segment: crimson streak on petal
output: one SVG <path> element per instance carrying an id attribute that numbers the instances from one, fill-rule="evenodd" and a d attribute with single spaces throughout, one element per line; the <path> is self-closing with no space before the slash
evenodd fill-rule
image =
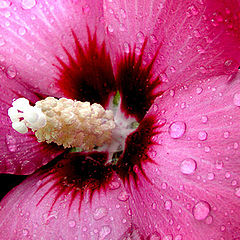
<path id="1" fill-rule="evenodd" d="M 152 104 L 156 97 L 162 94 L 163 92 L 157 91 L 157 87 L 161 84 L 159 77 L 153 78 L 152 68 L 158 55 L 159 49 L 156 52 L 149 65 L 143 66 L 143 55 L 147 42 L 146 38 L 141 49 L 141 53 L 137 58 L 136 53 L 136 44 L 130 53 L 128 54 L 125 53 L 120 59 L 117 70 L 116 79 L 117 83 L 122 99 L 122 103 L 121 107 L 122 111 L 124 111 L 126 115 L 134 116 L 137 120 L 137 121 L 141 121 Z"/>
<path id="2" fill-rule="evenodd" d="M 80 44 L 74 31 L 72 31 L 73 36 L 75 41 L 76 49 L 76 60 L 72 57 L 68 50 L 63 46 L 63 48 L 68 57 L 69 63 L 70 64 L 64 63 L 58 56 L 57 59 L 61 66 L 56 66 L 59 71 L 59 79 L 57 79 L 59 85 L 65 96 L 66 97 L 82 101 L 88 101 L 91 103 L 98 103 L 105 107 L 107 106 L 110 97 L 116 93 L 116 86 L 111 63 L 110 56 L 106 52 L 105 42 L 103 42 L 101 46 L 98 45 L 97 40 L 96 31 L 92 37 L 89 28 L 87 28 L 88 34 L 88 46 L 87 43 L 84 47 Z"/>
<path id="3" fill-rule="evenodd" d="M 42 180 L 45 182 L 41 185 L 40 185 L 37 191 L 52 181 L 56 182 L 48 189 L 48 190 L 39 201 L 38 206 L 42 202 L 46 195 L 52 192 L 57 193 L 51 205 L 49 212 L 50 213 L 58 199 L 63 195 L 71 194 L 71 201 L 69 205 L 69 211 L 75 198 L 80 195 L 79 212 L 80 214 L 81 203 L 86 193 L 89 193 L 89 197 L 91 202 L 94 193 L 97 191 L 99 192 L 101 189 L 105 190 L 110 181 L 112 177 L 113 171 L 111 166 L 106 166 L 105 163 L 106 163 L 108 154 L 101 152 L 93 152 L 91 153 L 69 153 L 64 156 L 63 159 L 58 162 L 52 167 L 46 169 L 43 175 Z"/>

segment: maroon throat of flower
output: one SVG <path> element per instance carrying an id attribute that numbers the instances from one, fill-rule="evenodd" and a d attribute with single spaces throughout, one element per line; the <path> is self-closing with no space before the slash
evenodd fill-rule
<path id="1" fill-rule="evenodd" d="M 43 201 L 45 196 L 51 192 L 57 192 L 51 208 L 53 207 L 58 198 L 65 194 L 71 193 L 72 201 L 80 194 L 81 201 L 87 191 L 92 198 L 94 191 L 107 188 L 115 173 L 125 182 L 134 181 L 137 186 L 138 171 L 148 179 L 142 167 L 145 162 L 154 162 L 148 154 L 152 145 L 157 144 L 152 140 L 154 135 L 158 134 L 158 129 L 156 121 L 153 116 L 145 117 L 148 110 L 153 103 L 155 98 L 161 94 L 157 89 L 160 83 L 159 77 L 153 78 L 152 69 L 158 54 L 157 50 L 149 64 L 143 65 L 143 54 L 148 40 L 144 41 L 139 55 L 136 55 L 136 46 L 120 57 L 117 64 L 116 72 L 114 75 L 110 57 L 106 52 L 105 44 L 98 46 L 96 35 L 91 36 L 88 28 L 88 45 L 84 47 L 80 44 L 74 32 L 73 36 L 76 44 L 75 58 L 63 47 L 68 59 L 68 64 L 56 56 L 59 64 L 55 65 L 59 72 L 59 77 L 56 83 L 65 97 L 61 98 L 54 96 L 40 99 L 35 104 L 31 103 L 23 96 L 13 102 L 13 106 L 9 109 L 8 113 L 12 123 L 12 127 L 21 134 L 25 134 L 30 130 L 34 133 L 37 140 L 49 144 L 56 144 L 66 149 L 65 153 L 44 168 L 42 173 L 43 184 L 39 186 L 39 190 L 50 181 L 54 181 L 53 185 L 43 196 L 39 203 Z"/>

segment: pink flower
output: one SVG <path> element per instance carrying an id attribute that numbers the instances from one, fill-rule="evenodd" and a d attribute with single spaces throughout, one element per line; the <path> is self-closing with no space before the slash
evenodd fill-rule
<path id="1" fill-rule="evenodd" d="M 0 239 L 6 240 L 13 239 L 103 240 L 143 239 L 186 240 L 240 240 L 240 133 L 239 129 L 240 115 L 240 77 L 238 73 L 240 58 L 240 5 L 238 0 L 186 0 L 126 1 L 120 0 L 90 1 L 64 0 L 53 1 L 31 0 L 1 0 L 0 5 L 0 99 L 1 143 L 0 172 L 19 175 L 31 175 L 3 198 L 0 204 Z M 140 123 L 139 127 L 127 136 L 123 150 L 113 155 L 118 161 L 107 163 L 110 149 L 100 152 L 70 152 L 54 144 L 39 143 L 32 131 L 24 135 L 13 130 L 7 111 L 11 106 L 13 99 L 24 97 L 30 100 L 32 104 L 48 96 L 63 97 L 100 104 L 106 108 L 110 108 L 110 100 L 118 91 L 121 96 L 121 112 L 124 117 L 133 117 Z"/>

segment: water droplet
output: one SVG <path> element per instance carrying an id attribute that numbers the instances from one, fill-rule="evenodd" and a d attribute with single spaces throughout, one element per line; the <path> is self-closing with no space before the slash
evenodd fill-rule
<path id="1" fill-rule="evenodd" d="M 109 188 L 112 190 L 115 190 L 119 188 L 120 187 L 120 183 L 118 182 L 112 182 L 109 184 Z"/>
<path id="2" fill-rule="evenodd" d="M 211 148 L 207 146 L 205 146 L 204 149 L 205 152 L 207 153 L 211 151 Z"/>
<path id="3" fill-rule="evenodd" d="M 196 93 L 199 94 L 201 94 L 203 90 L 200 86 L 199 88 L 196 89 Z"/>
<path id="4" fill-rule="evenodd" d="M 199 11 L 195 5 L 193 5 L 189 7 L 190 11 L 191 11 L 192 15 L 196 16 L 199 12 Z"/>
<path id="5" fill-rule="evenodd" d="M 170 70 L 172 73 L 176 72 L 176 68 L 172 66 L 171 65 Z"/>
<path id="6" fill-rule="evenodd" d="M 175 139 L 179 138 L 183 136 L 186 130 L 186 124 L 184 122 L 178 121 L 173 123 L 172 123 L 169 128 L 169 133 L 171 137 Z"/>
<path id="7" fill-rule="evenodd" d="M 231 60 L 226 60 L 224 63 L 225 66 L 229 66 L 234 62 Z"/>
<path id="8" fill-rule="evenodd" d="M 27 60 L 29 60 L 33 57 L 29 54 L 26 54 L 25 56 Z"/>
<path id="9" fill-rule="evenodd" d="M 188 159 L 183 160 L 180 167 L 182 173 L 185 174 L 190 175 L 188 174 L 193 174 L 195 171 L 197 167 L 197 164 L 195 160 L 191 158 L 186 158 Z"/>
<path id="10" fill-rule="evenodd" d="M 154 44 L 158 43 L 157 42 L 157 39 L 155 35 L 151 35 L 150 37 L 150 41 Z"/>
<path id="11" fill-rule="evenodd" d="M 203 220 L 206 219 L 209 214 L 210 210 L 210 206 L 208 202 L 204 201 L 201 201 L 197 203 L 193 208 L 193 215 L 195 219 L 201 221 L 199 220 Z"/>
<path id="12" fill-rule="evenodd" d="M 160 75 L 162 82 L 169 82 L 169 80 L 166 74 L 167 73 L 161 73 Z"/>
<path id="13" fill-rule="evenodd" d="M 221 160 L 217 160 L 216 163 L 216 169 L 221 170 L 223 167 L 223 162 Z"/>
<path id="14" fill-rule="evenodd" d="M 207 178 L 209 179 L 207 180 L 211 180 L 210 181 L 214 179 L 215 177 L 214 173 L 208 173 Z"/>
<path id="15" fill-rule="evenodd" d="M 8 78 L 12 79 L 15 78 L 17 73 L 15 67 L 12 65 L 10 65 L 7 69 L 6 73 Z"/>
<path id="16" fill-rule="evenodd" d="M 206 116 L 202 116 L 201 119 L 202 123 L 207 123 L 208 119 L 208 117 Z"/>
<path id="17" fill-rule="evenodd" d="M 103 207 L 98 207 L 100 208 L 96 208 L 93 214 L 93 216 L 95 220 L 99 220 L 106 216 L 107 216 L 108 212 L 107 208 Z"/>
<path id="18" fill-rule="evenodd" d="M 85 15 L 89 13 L 90 9 L 91 8 L 87 5 L 86 5 L 82 7 L 83 14 L 85 14 Z"/>
<path id="19" fill-rule="evenodd" d="M 139 43 L 143 43 L 144 41 L 144 34 L 142 32 L 138 32 L 137 35 L 137 39 Z"/>
<path id="20" fill-rule="evenodd" d="M 126 191 L 122 191 L 118 196 L 118 199 L 121 201 L 127 201 L 129 199 L 129 195 Z"/>
<path id="21" fill-rule="evenodd" d="M 0 7 L 1 9 L 8 8 L 12 3 L 10 1 L 6 0 L 0 0 Z"/>
<path id="22" fill-rule="evenodd" d="M 239 106 L 240 106 L 240 93 L 235 93 L 233 99 L 233 101 L 234 105 Z"/>
<path id="23" fill-rule="evenodd" d="M 163 240 L 173 240 L 173 236 L 171 235 L 167 235 L 163 237 Z"/>
<path id="24" fill-rule="evenodd" d="M 24 229 L 22 230 L 23 236 L 27 236 L 29 234 L 29 230 L 28 229 Z"/>
<path id="25" fill-rule="evenodd" d="M 208 223 L 208 225 L 211 224 L 213 221 L 213 217 L 212 216 L 208 216 L 205 221 L 207 225 Z"/>
<path id="26" fill-rule="evenodd" d="M 108 30 L 111 34 L 114 30 L 113 27 L 110 25 L 108 25 Z"/>
<path id="27" fill-rule="evenodd" d="M 170 96 L 174 97 L 175 93 L 175 91 L 174 90 L 170 90 Z"/>
<path id="28" fill-rule="evenodd" d="M 4 39 L 0 37 L 0 47 L 4 46 L 6 42 L 5 41 Z"/>
<path id="29" fill-rule="evenodd" d="M 10 135 L 7 134 L 5 138 L 6 139 L 6 143 L 9 151 L 11 152 L 15 152 L 17 150 L 16 139 L 14 136 Z"/>
<path id="30" fill-rule="evenodd" d="M 36 4 L 36 1 L 34 0 L 22 0 L 22 8 L 25 9 L 29 9 L 33 8 Z"/>
<path id="31" fill-rule="evenodd" d="M 236 141 L 234 144 L 234 149 L 236 149 L 240 146 L 239 145 Z"/>
<path id="32" fill-rule="evenodd" d="M 76 224 L 75 220 L 70 220 L 69 223 L 69 227 L 73 228 L 74 226 L 75 228 Z"/>
<path id="33" fill-rule="evenodd" d="M 26 31 L 26 28 L 22 27 L 21 26 L 18 30 L 18 34 L 22 36 L 25 35 Z"/>
<path id="34" fill-rule="evenodd" d="M 126 11 L 125 10 L 121 8 L 120 11 L 120 15 L 121 13 L 122 18 L 126 18 Z"/>
<path id="35" fill-rule="evenodd" d="M 108 226 L 103 226 L 100 231 L 99 234 L 99 240 L 104 240 L 106 236 L 108 236 L 111 232 L 111 228 Z"/>
<path id="36" fill-rule="evenodd" d="M 200 36 L 201 38 L 200 32 L 198 30 L 194 30 L 193 32 L 195 37 L 199 38 Z"/>
<path id="37" fill-rule="evenodd" d="M 128 43 L 126 42 L 123 44 L 124 50 L 125 53 L 129 53 L 130 51 L 130 47 Z"/>
<path id="38" fill-rule="evenodd" d="M 171 200 L 167 200 L 166 202 L 165 200 L 164 206 L 166 210 L 170 210 L 172 207 L 172 201 Z"/>
<path id="39" fill-rule="evenodd" d="M 163 182 L 161 185 L 162 189 L 166 189 L 167 187 L 167 183 Z"/>
<path id="40" fill-rule="evenodd" d="M 232 186 L 236 186 L 237 185 L 237 181 L 235 180 L 234 180 L 231 182 Z"/>
<path id="41" fill-rule="evenodd" d="M 198 134 L 198 139 L 201 141 L 203 141 L 207 139 L 208 135 L 206 131 L 200 131 Z"/>
<path id="42" fill-rule="evenodd" d="M 240 197 L 240 187 L 239 187 L 235 189 L 235 195 L 238 197 Z"/>
<path id="43" fill-rule="evenodd" d="M 174 239 L 175 240 L 182 240 L 183 239 L 182 235 L 178 234 L 180 235 L 176 235 Z"/>
<path id="44" fill-rule="evenodd" d="M 225 178 L 228 179 L 231 177 L 231 174 L 228 172 L 225 173 Z"/>
<path id="45" fill-rule="evenodd" d="M 161 240 L 160 234 L 156 232 L 152 234 L 151 234 L 148 239 L 151 240 Z"/>
<path id="46" fill-rule="evenodd" d="M 223 136 L 224 134 L 224 138 L 226 138 L 226 140 L 229 136 L 231 134 L 227 131 L 228 132 L 224 132 Z"/>
<path id="47" fill-rule="evenodd" d="M 205 53 L 205 52 L 204 48 L 200 45 L 196 46 L 196 47 L 199 54 Z"/>
<path id="48" fill-rule="evenodd" d="M 39 60 L 39 64 L 42 66 L 46 64 L 47 62 L 45 59 L 41 58 Z"/>

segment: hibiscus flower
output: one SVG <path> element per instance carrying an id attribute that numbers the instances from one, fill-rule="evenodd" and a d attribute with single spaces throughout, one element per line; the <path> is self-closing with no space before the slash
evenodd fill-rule
<path id="1" fill-rule="evenodd" d="M 132 1 L 114 0 L 96 1 L 60 0 L 56 1 L 28 0 L 0 0 L 0 96 L 1 146 L 0 168 L 2 182 L 12 186 L 10 175 L 24 175 L 26 179 L 8 193 L 0 203 L 0 239 L 5 240 L 37 239 L 86 240 L 92 239 L 107 240 L 139 239 L 156 240 L 235 240 L 240 239 L 240 133 L 238 129 L 240 120 L 240 77 L 238 70 L 240 59 L 240 5 L 238 0 L 180 0 Z M 12 177 L 18 184 L 23 178 Z"/>

